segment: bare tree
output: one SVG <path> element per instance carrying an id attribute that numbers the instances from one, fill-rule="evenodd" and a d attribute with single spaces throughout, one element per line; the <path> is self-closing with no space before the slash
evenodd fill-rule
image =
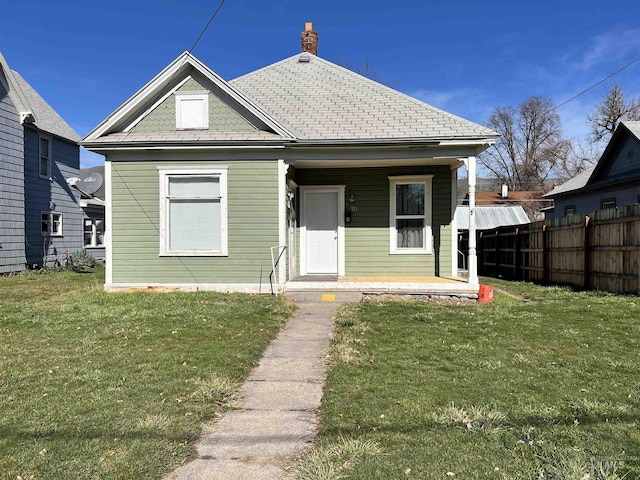
<path id="1" fill-rule="evenodd" d="M 392 87 L 398 83 L 398 80 L 388 81 L 383 79 L 379 71 L 373 68 L 368 57 L 366 57 L 362 66 L 357 65 L 356 63 L 338 58 L 335 61 L 336 64 L 372 80 L 387 86 Z"/>
<path id="2" fill-rule="evenodd" d="M 486 124 L 501 135 L 494 147 L 490 148 L 479 157 L 481 163 L 498 179 L 512 190 L 545 190 L 545 181 L 556 171 L 558 166 L 569 157 L 571 149 L 571 142 L 563 137 L 560 118 L 553 108 L 551 100 L 542 97 L 535 96 L 527 98 L 518 108 L 497 106 Z"/>
<path id="3" fill-rule="evenodd" d="M 640 120 L 640 100 L 636 98 L 628 98 L 622 86 L 616 83 L 612 86 L 599 103 L 595 105 L 594 110 L 588 117 L 588 123 L 591 129 L 592 140 L 594 143 L 601 142 L 607 142 L 621 121 L 628 120 L 635 121 Z"/>
<path id="4" fill-rule="evenodd" d="M 561 180 L 565 181 L 579 174 L 588 168 L 594 166 L 601 155 L 602 151 L 599 144 L 586 140 L 579 140 L 572 142 L 570 151 L 566 157 L 560 159 L 554 170 L 555 175 Z"/>

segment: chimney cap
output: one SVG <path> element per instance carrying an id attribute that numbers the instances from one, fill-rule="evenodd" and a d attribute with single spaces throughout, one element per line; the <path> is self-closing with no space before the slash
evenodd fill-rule
<path id="1" fill-rule="evenodd" d="M 305 22 L 305 30 L 306 32 L 313 31 L 313 26 L 312 22 Z"/>

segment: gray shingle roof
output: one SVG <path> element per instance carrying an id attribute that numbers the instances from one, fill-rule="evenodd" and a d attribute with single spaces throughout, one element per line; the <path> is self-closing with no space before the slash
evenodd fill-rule
<path id="1" fill-rule="evenodd" d="M 640 121 L 623 121 L 624 124 L 634 136 L 640 140 Z"/>
<path id="2" fill-rule="evenodd" d="M 302 140 L 428 139 L 451 139 L 496 137 L 496 133 L 487 128 L 438 109 L 321 58 L 307 54 L 299 54 L 238 78 L 229 82 Z M 300 57 L 306 57 L 307 62 L 301 62 Z"/>
<path id="3" fill-rule="evenodd" d="M 209 130 L 179 130 L 175 131 L 127 132 L 120 132 L 106 135 L 92 141 L 92 144 L 111 144 L 127 142 L 144 143 L 203 142 L 248 141 L 271 141 L 282 140 L 280 136 L 276 134 L 259 130 L 251 131 L 232 131 L 232 132 Z"/>
<path id="4" fill-rule="evenodd" d="M 587 169 L 582 172 L 569 180 L 557 186 L 548 193 L 543 196 L 545 197 L 553 197 L 560 194 L 576 190 L 582 188 L 586 185 L 594 170 L 595 166 Z"/>
<path id="5" fill-rule="evenodd" d="M 476 228 L 479 230 L 493 229 L 502 226 L 519 225 L 531 222 L 522 206 L 476 206 Z M 456 206 L 455 218 L 458 230 L 469 230 L 469 206 Z"/>
<path id="6" fill-rule="evenodd" d="M 76 143 L 80 142 L 80 137 L 40 95 L 22 78 L 18 72 L 12 70 L 16 83 L 15 87 L 20 89 L 30 108 L 36 120 L 33 124 L 40 130 L 69 140 Z"/>

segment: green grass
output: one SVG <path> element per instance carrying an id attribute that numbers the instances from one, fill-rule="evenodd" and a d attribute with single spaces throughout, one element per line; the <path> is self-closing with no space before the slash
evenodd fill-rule
<path id="1" fill-rule="evenodd" d="M 372 301 L 343 306 L 337 315 L 337 334 L 330 353 L 330 371 L 323 400 L 320 438 L 314 453 L 303 459 L 297 474 L 298 479 L 456 479 L 640 479 L 640 298 L 594 293 L 577 293 L 561 288 L 548 288 L 521 283 L 495 282 L 512 295 L 496 293 L 494 304 L 449 305 L 416 301 Z M 355 441 L 371 446 L 354 456 L 337 455 L 341 445 Z"/>
<path id="2" fill-rule="evenodd" d="M 0 479 L 157 478 L 194 455 L 193 441 L 199 436 L 201 422 L 214 418 L 231 405 L 238 385 L 260 357 L 262 351 L 294 309 L 284 298 L 208 293 L 105 293 L 101 291 L 104 272 L 99 270 L 91 274 L 61 273 L 0 278 Z"/>

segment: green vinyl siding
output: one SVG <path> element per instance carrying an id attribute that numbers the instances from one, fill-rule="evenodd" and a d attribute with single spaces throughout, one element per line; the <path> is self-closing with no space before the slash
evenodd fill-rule
<path id="1" fill-rule="evenodd" d="M 358 210 L 352 213 L 351 222 L 345 225 L 345 276 L 451 276 L 451 221 L 451 172 L 449 166 L 418 166 L 416 167 L 394 167 L 355 169 L 296 169 L 295 179 L 299 186 L 310 185 L 345 185 L 345 205 L 348 210 L 353 204 Z M 412 175 L 427 175 L 434 174 L 432 182 L 432 236 L 433 254 L 389 254 L 389 176 Z M 356 199 L 353 203 L 349 201 L 351 194 Z"/>
<path id="2" fill-rule="evenodd" d="M 112 162 L 112 227 L 113 283 L 145 283 L 149 284 L 178 283 L 190 284 L 199 283 L 233 283 L 268 284 L 271 267 L 270 247 L 278 245 L 278 161 L 183 162 L 179 162 L 180 167 L 194 166 L 205 167 L 228 166 L 228 256 L 224 257 L 160 257 L 159 182 L 158 167 L 162 162 Z"/>
<path id="3" fill-rule="evenodd" d="M 220 131 L 252 131 L 257 129 L 252 125 L 229 105 L 216 95 L 213 91 L 209 90 L 208 109 L 209 111 L 209 130 Z M 171 131 L 176 130 L 176 101 L 174 95 L 171 95 L 150 112 L 138 123 L 131 129 L 134 132 Z M 176 90 L 182 92 L 195 92 L 208 90 L 205 86 L 207 82 L 202 80 L 199 82 L 192 78 Z"/>

